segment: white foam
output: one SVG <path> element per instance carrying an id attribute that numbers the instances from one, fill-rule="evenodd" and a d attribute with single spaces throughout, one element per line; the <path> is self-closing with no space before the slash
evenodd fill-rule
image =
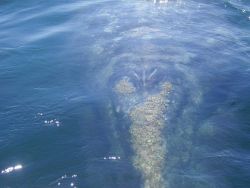
<path id="1" fill-rule="evenodd" d="M 1 171 L 2 174 L 7 174 L 12 172 L 15 171 L 19 170 L 23 168 L 21 164 L 19 164 L 15 166 L 11 166 Z"/>

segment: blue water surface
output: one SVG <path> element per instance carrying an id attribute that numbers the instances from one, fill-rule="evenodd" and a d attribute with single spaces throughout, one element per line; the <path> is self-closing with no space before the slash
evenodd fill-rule
<path id="1" fill-rule="evenodd" d="M 143 187 L 143 179 L 132 163 L 133 152 L 128 131 L 130 123 L 126 114 L 116 113 L 116 109 L 119 105 L 112 94 L 114 82 L 130 70 L 133 63 L 139 71 L 146 63 L 152 65 L 158 62 L 165 65 L 161 72 L 173 85 L 174 89 L 167 117 L 166 129 L 164 135 L 167 141 L 167 154 L 165 176 L 167 188 L 250 188 L 250 2 L 246 0 L 222 0 L 218 1 L 188 0 L 178 3 L 171 1 L 167 4 L 155 4 L 151 1 L 131 0 L 73 0 L 35 1 L 1 0 L 0 5 L 0 172 L 0 188 L 38 188 L 61 187 L 100 188 L 135 188 Z M 23 165 L 21 169 L 6 171 L 7 168 Z"/>

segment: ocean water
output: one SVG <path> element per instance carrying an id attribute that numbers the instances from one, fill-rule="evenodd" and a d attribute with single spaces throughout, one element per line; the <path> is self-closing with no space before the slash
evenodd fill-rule
<path id="1" fill-rule="evenodd" d="M 250 188 L 250 2 L 246 0 L 184 0 L 180 2 L 170 1 L 165 5 L 142 0 L 73 0 L 35 1 L 1 0 L 0 6 L 0 188 L 43 188 L 66 187 L 93 188 L 215 188 Z M 135 157 L 142 166 L 144 160 L 138 157 L 142 146 L 137 144 L 136 139 L 140 139 L 142 135 L 130 135 L 135 122 L 130 112 L 147 97 L 157 93 L 163 82 L 171 83 L 172 89 L 166 100 L 168 104 L 164 116 L 160 137 L 164 144 L 160 146 L 160 151 L 164 151 L 164 162 L 160 160 L 161 172 L 155 171 L 153 164 L 150 172 L 160 173 L 164 180 L 162 185 L 148 186 L 145 169 L 135 166 Z M 115 87 L 119 80 L 127 78 L 133 85 L 137 94 L 126 97 L 116 92 Z M 148 154 L 156 158 L 161 154 L 146 149 Z"/>

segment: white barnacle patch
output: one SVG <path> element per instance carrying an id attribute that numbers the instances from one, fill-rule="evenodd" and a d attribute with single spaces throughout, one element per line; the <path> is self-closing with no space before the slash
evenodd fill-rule
<path id="1" fill-rule="evenodd" d="M 164 163 L 166 155 L 165 144 L 166 146 L 165 140 L 162 135 L 162 129 L 164 128 L 165 120 L 165 114 L 168 103 L 168 100 L 165 100 L 173 85 L 167 82 L 162 84 L 160 92 L 156 94 L 148 96 L 148 98 L 143 102 L 137 105 L 129 112 L 129 116 L 132 122 L 130 130 L 132 141 L 133 146 L 135 153 L 134 159 L 133 161 L 135 166 L 141 173 L 144 179 L 144 187 L 151 187 L 160 188 L 164 187 L 163 171 Z"/>
<path id="2" fill-rule="evenodd" d="M 130 82 L 128 78 L 123 78 L 123 79 L 117 82 L 114 89 L 115 89 L 116 92 L 124 95 L 126 94 L 130 94 L 134 92 L 135 92 L 136 89 L 132 83 Z"/>
<path id="3" fill-rule="evenodd" d="M 144 93 L 147 92 L 147 95 L 142 95 L 139 91 L 137 92 L 134 86 L 126 76 L 115 84 L 114 90 L 123 106 L 121 110 L 131 119 L 131 125 L 129 130 L 131 137 L 132 148 L 133 148 L 135 154 L 133 158 L 133 163 L 135 167 L 141 174 L 144 180 L 144 188 L 162 188 L 165 184 L 163 174 L 166 155 L 166 139 L 162 135 L 162 134 L 166 120 L 166 112 L 169 101 L 167 97 L 172 89 L 172 85 L 168 82 L 161 82 L 156 92 L 148 92 L 145 90 Z M 146 71 L 143 71 L 141 76 L 137 72 L 133 72 L 136 79 L 144 84 L 147 79 L 152 79 L 157 72 L 157 68 L 152 70 L 147 78 Z M 116 160 L 119 158 L 113 157 L 104 157 L 105 160 Z M 145 87 L 142 88 L 144 89 L 148 89 Z"/>

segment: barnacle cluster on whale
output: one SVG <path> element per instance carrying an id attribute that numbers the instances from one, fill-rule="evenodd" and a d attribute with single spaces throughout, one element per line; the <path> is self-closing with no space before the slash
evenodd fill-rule
<path id="1" fill-rule="evenodd" d="M 125 77 L 116 84 L 115 89 L 116 92 L 122 94 L 129 94 L 135 92 L 135 88 L 131 82 L 130 82 L 128 77 Z"/>
<path id="2" fill-rule="evenodd" d="M 130 113 L 129 117 L 130 116 L 132 123 L 130 130 L 131 138 L 132 136 L 132 144 L 135 152 L 134 163 L 135 167 L 141 172 L 145 181 L 143 186 L 146 188 L 150 188 L 154 187 L 156 188 L 160 188 L 164 187 L 163 171 L 166 155 L 166 145 L 164 137 L 162 135 L 162 129 L 164 128 L 165 122 L 164 114 L 165 114 L 168 103 L 169 102 L 165 99 L 172 87 L 170 83 L 164 83 L 161 92 L 157 94 L 148 97 L 142 104 L 138 104 Z"/>
<path id="3" fill-rule="evenodd" d="M 133 158 L 133 163 L 135 167 L 141 174 L 144 180 L 144 188 L 150 188 L 154 187 L 157 188 L 162 188 L 165 184 L 163 174 L 165 162 L 166 154 L 166 142 L 162 133 L 165 123 L 165 115 L 169 101 L 167 97 L 170 92 L 172 88 L 172 84 L 166 81 L 165 81 L 158 85 L 159 88 L 157 92 L 151 93 L 147 93 L 146 95 L 142 96 L 143 100 L 136 100 L 136 96 L 140 95 L 133 84 L 128 77 L 125 77 L 118 81 L 117 81 L 114 87 L 114 90 L 118 97 L 121 102 L 124 100 L 129 102 L 124 102 L 127 104 L 131 103 L 127 109 L 122 111 L 128 114 L 131 124 L 129 131 L 131 138 L 131 142 L 135 155 Z M 145 81 L 144 77 L 140 78 L 136 74 L 137 81 Z M 148 77 L 150 79 L 156 72 L 155 68 Z"/>

